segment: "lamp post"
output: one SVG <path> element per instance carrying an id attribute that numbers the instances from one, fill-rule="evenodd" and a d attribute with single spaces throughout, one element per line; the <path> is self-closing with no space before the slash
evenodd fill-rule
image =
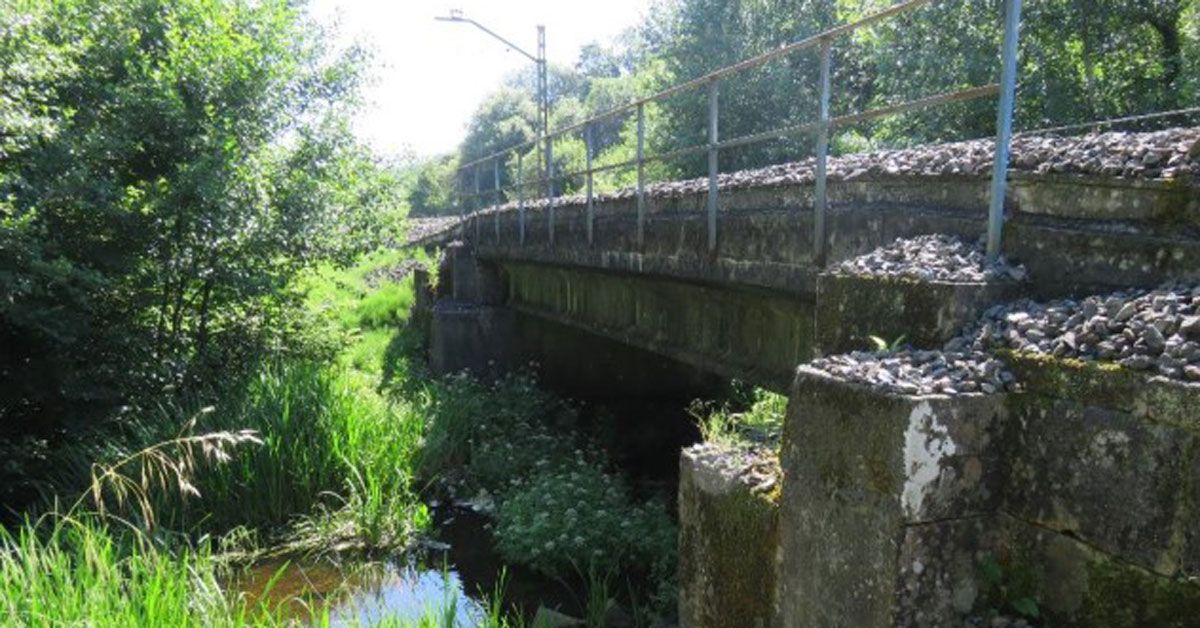
<path id="1" fill-rule="evenodd" d="M 466 23 L 474 26 L 502 43 L 508 48 L 525 56 L 535 63 L 537 68 L 537 97 L 541 139 L 549 144 L 548 122 L 549 114 L 548 89 L 548 76 L 545 45 L 545 28 L 542 24 L 537 26 L 538 38 L 536 55 L 529 53 L 502 36 L 473 20 L 464 16 L 461 10 L 452 9 L 448 16 L 439 16 L 434 18 L 438 21 Z M 545 156 L 545 173 L 548 198 L 552 185 L 550 175 L 552 165 L 550 151 L 546 149 Z M 539 150 L 543 143 L 539 140 L 538 144 Z"/>

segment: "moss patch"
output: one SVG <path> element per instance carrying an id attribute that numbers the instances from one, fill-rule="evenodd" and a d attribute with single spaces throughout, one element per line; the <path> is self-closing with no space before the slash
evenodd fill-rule
<path id="1" fill-rule="evenodd" d="M 1194 583 L 1166 578 L 1114 563 L 1098 561 L 1088 567 L 1088 588 L 1082 610 L 1075 624 L 1092 628 L 1179 627 L 1196 626 L 1200 619 L 1200 587 Z"/>

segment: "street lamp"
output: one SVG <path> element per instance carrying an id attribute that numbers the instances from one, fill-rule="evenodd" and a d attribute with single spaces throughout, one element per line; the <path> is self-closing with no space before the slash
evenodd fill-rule
<path id="1" fill-rule="evenodd" d="M 472 19 L 465 17 L 460 9 L 451 9 L 448 16 L 437 16 L 434 20 L 448 22 L 457 22 L 470 24 L 503 43 L 506 47 L 523 55 L 535 63 L 537 67 L 537 95 L 541 136 L 547 143 L 545 154 L 545 173 L 549 197 L 549 190 L 551 185 L 550 176 L 552 166 L 549 145 L 548 121 L 549 113 L 547 68 L 545 45 L 545 28 L 542 24 L 537 26 L 538 36 L 538 47 L 536 56 L 524 50 L 510 41 Z"/>

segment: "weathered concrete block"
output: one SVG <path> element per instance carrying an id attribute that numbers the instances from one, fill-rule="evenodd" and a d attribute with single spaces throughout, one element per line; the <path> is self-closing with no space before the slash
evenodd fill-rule
<path id="1" fill-rule="evenodd" d="M 899 621 L 907 607 L 935 608 L 928 603 L 907 598 L 929 588 L 911 588 L 906 569 L 918 562 L 951 583 L 970 567 L 963 562 L 971 552 L 924 542 L 911 527 L 979 516 L 995 511 L 997 492 L 989 468 L 995 465 L 991 443 L 1004 415 L 1003 396 L 968 395 L 911 397 L 888 394 L 833 378 L 803 366 L 797 372 L 789 404 L 781 463 L 785 477 L 781 515 L 780 611 L 784 626 L 891 626 Z M 929 615 L 932 623 L 949 622 L 953 617 Z"/>
<path id="2" fill-rule="evenodd" d="M 1044 527 L 1077 536 L 1084 541 L 1142 567 L 1169 574 L 1177 573 L 1181 565 L 1180 544 L 1177 531 L 1187 490 L 1186 475 L 1190 470 L 1194 437 L 1186 431 L 1145 421 L 1127 413 L 1069 400 L 1024 395 L 1010 400 L 1010 410 L 1014 419 L 1005 478 L 1005 508 L 1015 516 Z"/>
<path id="3" fill-rule="evenodd" d="M 1153 377 L 1115 365 L 1012 353 L 1006 358 L 1027 392 L 1009 399 L 1012 421 L 1004 491 L 1006 508 L 1019 518 L 1074 535 L 1133 564 L 1165 574 L 1200 573 L 1200 549 L 1192 549 L 1200 535 L 1200 513 L 1187 513 L 1200 495 L 1200 385 Z"/>
<path id="4" fill-rule="evenodd" d="M 414 301 L 410 312 L 410 325 L 417 330 L 421 340 L 428 343 L 430 338 L 430 327 L 432 319 L 432 311 L 436 298 L 428 269 L 418 267 L 413 270 Z"/>
<path id="5" fill-rule="evenodd" d="M 1179 578 L 1169 577 L 1131 565 L 1122 558 L 1100 551 L 1086 542 L 1001 514 L 997 519 L 991 547 L 985 555 L 998 566 L 999 581 L 984 583 L 980 593 L 982 605 L 1003 608 L 1017 599 L 1026 598 L 1036 601 L 1041 619 L 1046 625 L 1086 628 L 1188 628 L 1196 625 L 1200 614 L 1200 585 Z"/>
<path id="6" fill-rule="evenodd" d="M 679 511 L 680 530 L 679 605 L 680 625 L 685 628 L 766 627 L 774 625 L 779 521 L 778 480 L 773 473 L 755 474 L 754 463 L 746 459 L 745 453 L 708 444 L 701 444 L 683 451 L 680 458 Z"/>
<path id="7" fill-rule="evenodd" d="M 993 516 L 978 516 L 906 526 L 897 558 L 899 576 L 895 590 L 896 608 L 892 626 L 960 626 L 962 618 L 978 606 L 983 585 L 980 581 L 980 556 L 992 543 Z"/>
<path id="8" fill-rule="evenodd" d="M 493 378 L 507 372 L 513 365 L 514 313 L 506 308 L 463 303 L 442 299 L 434 305 L 431 324 L 429 356 L 431 370 L 438 375 L 455 373 L 466 370 L 481 378 Z"/>
<path id="9" fill-rule="evenodd" d="M 449 296 L 457 302 L 496 305 L 503 303 L 506 290 L 504 281 L 496 265 L 480 262 L 472 248 L 461 243 L 447 247 L 445 254 L 449 262 L 452 275 Z"/>
<path id="10" fill-rule="evenodd" d="M 826 273 L 817 278 L 816 340 L 818 354 L 825 355 L 871 349 L 870 335 L 878 336 L 890 342 L 902 335 L 914 346 L 922 348 L 939 348 L 948 340 L 959 334 L 964 326 L 976 320 L 988 306 L 1012 299 L 1023 285 L 1011 282 L 976 283 L 925 282 L 901 278 L 861 276 Z"/>
<path id="11" fill-rule="evenodd" d="M 1166 228 L 1156 233 L 1148 227 L 1137 231 L 1112 229 L 1111 225 L 1079 221 L 1064 225 L 1061 221 L 1050 224 L 1042 217 L 1018 215 L 1005 223 L 1005 252 L 1012 259 L 1020 260 L 1028 269 L 1036 294 L 1042 296 L 1060 296 L 1065 294 L 1096 292 L 1133 286 L 1154 286 L 1168 279 L 1200 279 L 1200 241 L 1178 237 L 1177 228 Z"/>
<path id="12" fill-rule="evenodd" d="M 1124 368 L 1114 363 L 1101 363 L 1016 352 L 1004 352 L 1004 358 L 1028 394 L 1055 399 L 1070 399 L 1101 407 L 1129 412 L 1136 417 L 1200 434 L 1200 383 L 1187 383 L 1160 377 L 1148 377 L 1146 373 Z"/>

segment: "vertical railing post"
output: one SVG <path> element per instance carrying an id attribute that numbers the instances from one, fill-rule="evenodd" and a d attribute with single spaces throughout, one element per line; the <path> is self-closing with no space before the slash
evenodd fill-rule
<path id="1" fill-rule="evenodd" d="M 586 221 L 587 241 L 589 245 L 593 244 L 594 212 L 593 187 L 592 158 L 592 148 L 593 144 L 592 125 L 588 124 L 585 128 L 585 152 L 586 174 Z"/>
<path id="2" fill-rule="evenodd" d="M 826 218 L 828 201 L 827 196 L 827 165 L 830 117 L 831 81 L 830 75 L 831 57 L 831 40 L 825 39 L 821 41 L 820 56 L 820 84 L 819 121 L 817 130 L 814 196 L 813 243 L 813 263 L 819 268 L 824 267 L 827 255 L 827 233 Z"/>
<path id="3" fill-rule="evenodd" d="M 474 224 L 475 235 L 473 244 L 476 248 L 480 243 L 480 228 L 478 212 L 478 207 L 480 196 L 480 172 L 479 165 L 477 164 L 473 167 L 474 177 L 474 198 L 472 214 L 472 221 Z"/>
<path id="4" fill-rule="evenodd" d="M 500 167 L 499 156 L 493 159 L 494 199 L 494 205 L 493 214 L 494 220 L 495 242 L 497 246 L 500 244 L 500 212 L 501 198 Z"/>
<path id="5" fill-rule="evenodd" d="M 716 251 L 716 223 L 718 207 L 718 133 L 719 129 L 718 118 L 718 82 L 714 80 L 708 84 L 708 186 L 707 209 L 707 222 L 708 248 L 710 252 Z"/>
<path id="6" fill-rule="evenodd" d="M 517 185 L 516 189 L 517 193 L 518 215 L 519 245 L 524 246 L 525 242 L 525 219 L 526 221 L 525 211 L 523 181 L 523 154 L 518 151 L 517 158 Z"/>
<path id="7" fill-rule="evenodd" d="M 637 172 L 637 245 L 640 252 L 644 242 L 645 205 L 646 205 L 645 192 L 644 151 L 645 122 L 644 109 L 644 103 L 639 103 L 637 107 L 637 143 L 636 150 Z"/>
<path id="8" fill-rule="evenodd" d="M 554 175 L 552 147 L 552 138 L 547 135 L 545 148 L 546 160 L 547 197 L 548 208 L 547 212 L 548 226 L 548 234 L 549 244 L 553 246 L 555 238 L 555 219 L 554 186 L 553 179 Z"/>
<path id="9" fill-rule="evenodd" d="M 463 188 L 465 187 L 463 180 L 464 171 L 461 168 L 456 171 L 455 182 L 455 200 L 458 204 L 459 208 L 460 220 L 458 226 L 458 239 L 463 240 L 466 235 L 466 204 L 463 202 L 464 196 Z"/>
<path id="10" fill-rule="evenodd" d="M 997 121 L 997 132 L 988 219 L 987 246 L 987 256 L 990 261 L 995 261 L 1001 253 L 1007 176 L 1015 99 L 1016 66 L 1020 23 L 1021 0 L 1005 0 L 1005 27 L 1002 52 L 1001 87 Z"/>

